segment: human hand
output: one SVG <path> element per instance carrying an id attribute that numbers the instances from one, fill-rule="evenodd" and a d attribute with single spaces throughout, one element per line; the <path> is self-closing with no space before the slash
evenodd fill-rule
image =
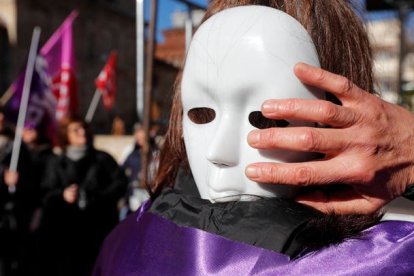
<path id="1" fill-rule="evenodd" d="M 9 187 L 13 187 L 17 185 L 19 177 L 19 173 L 17 171 L 13 171 L 6 169 L 4 172 L 4 183 Z"/>
<path id="2" fill-rule="evenodd" d="M 64 200 L 68 203 L 70 204 L 74 204 L 77 200 L 78 196 L 78 188 L 79 188 L 77 184 L 72 184 L 70 185 L 64 189 L 63 196 Z"/>
<path id="3" fill-rule="evenodd" d="M 325 212 L 334 212 L 343 214 L 356 213 L 366 214 L 375 212 L 387 203 L 404 192 L 406 186 L 414 182 L 414 115 L 403 108 L 386 102 L 352 84 L 345 78 L 306 64 L 301 63 L 296 65 L 294 71 L 297 77 L 304 83 L 334 94 L 341 101 L 342 106 L 323 100 L 291 99 L 267 100 L 262 107 L 262 112 L 265 117 L 276 119 L 299 120 L 317 122 L 331 126 L 331 128 L 316 128 L 306 127 L 265 129 L 252 131 L 248 137 L 248 143 L 253 147 L 259 149 L 281 149 L 311 152 L 319 152 L 325 154 L 324 159 L 300 163 L 261 163 L 251 164 L 246 170 L 246 175 L 255 182 L 287 184 L 300 186 L 342 184 L 348 185 L 345 190 L 318 190 L 297 196 L 297 201 Z"/>

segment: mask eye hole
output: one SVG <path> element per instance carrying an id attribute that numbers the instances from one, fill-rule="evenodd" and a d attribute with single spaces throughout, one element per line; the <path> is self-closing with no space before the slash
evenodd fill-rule
<path id="1" fill-rule="evenodd" d="M 212 122 L 215 118 L 216 114 L 214 110 L 210 108 L 203 107 L 201 108 L 194 108 L 188 111 L 188 116 L 191 121 L 196 124 L 206 124 Z"/>
<path id="2" fill-rule="evenodd" d="M 264 129 L 278 127 L 287 127 L 289 124 L 289 122 L 285 120 L 275 120 L 264 117 L 260 111 L 254 111 L 249 114 L 249 121 L 252 126 L 257 128 L 260 129 Z"/>

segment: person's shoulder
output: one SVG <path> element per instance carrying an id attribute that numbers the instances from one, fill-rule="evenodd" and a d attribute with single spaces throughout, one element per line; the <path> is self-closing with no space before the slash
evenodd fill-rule
<path id="1" fill-rule="evenodd" d="M 126 146 L 125 146 L 120 155 L 119 161 L 120 159 L 120 164 L 124 164 L 129 156 L 133 153 L 135 146 L 134 144 L 130 144 Z"/>
<path id="2" fill-rule="evenodd" d="M 50 158 L 56 160 L 57 160 L 58 155 L 54 152 L 53 148 L 49 145 L 40 145 L 38 149 L 38 153 L 41 158 Z"/>
<path id="3" fill-rule="evenodd" d="M 106 238 L 104 242 L 103 249 L 108 248 L 112 251 L 112 248 L 117 248 L 122 247 L 123 244 L 127 243 L 132 240 L 137 232 L 136 230 L 140 222 L 140 219 L 147 211 L 152 202 L 148 201 L 143 203 L 139 209 L 129 215 L 116 226 Z"/>
<path id="4" fill-rule="evenodd" d="M 130 254 L 134 251 L 131 246 L 135 247 L 137 246 L 134 241 L 136 240 L 136 235 L 139 235 L 139 231 L 136 231 L 139 223 L 139 218 L 142 211 L 138 210 L 130 215 L 124 220 L 119 223 L 104 240 L 102 247 L 95 265 L 95 267 L 93 275 L 119 275 L 119 270 L 122 270 L 124 265 L 128 263 Z"/>
<path id="5" fill-rule="evenodd" d="M 366 231 L 368 236 L 378 236 L 385 237 L 394 243 L 401 243 L 402 241 L 412 243 L 414 249 L 414 222 L 410 221 L 390 220 L 385 220 L 378 224 L 367 230 Z M 414 254 L 413 257 L 414 259 Z"/>
<path id="6" fill-rule="evenodd" d="M 104 246 L 109 246 L 112 250 L 113 248 L 117 248 L 123 244 L 121 243 L 123 243 L 128 240 L 129 236 L 133 231 L 134 227 L 137 222 L 137 213 L 133 213 L 128 216 L 116 226 L 106 238 L 104 242 Z"/>
<path id="7" fill-rule="evenodd" d="M 108 161 L 117 163 L 113 156 L 108 153 L 108 152 L 100 150 L 94 148 L 90 150 L 95 154 L 95 155 L 98 161 Z"/>
<path id="8" fill-rule="evenodd" d="M 93 148 L 92 148 L 89 150 L 93 152 L 98 156 L 112 157 L 111 156 L 111 155 L 105 151 L 99 149 Z"/>
<path id="9" fill-rule="evenodd" d="M 334 274 L 338 272 L 349 272 L 343 274 L 356 275 L 410 275 L 414 270 L 414 223 L 405 221 L 383 221 L 363 231 L 360 237 L 348 239 L 338 244 L 332 245 L 322 249 L 305 254 L 289 264 L 289 269 L 295 273 L 298 271 L 309 273 Z M 315 267 L 316 263 L 325 265 Z"/>

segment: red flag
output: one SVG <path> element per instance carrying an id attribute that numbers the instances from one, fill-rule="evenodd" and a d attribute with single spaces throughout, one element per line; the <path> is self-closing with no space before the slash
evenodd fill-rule
<path id="1" fill-rule="evenodd" d="M 117 89 L 116 76 L 116 62 L 117 56 L 116 52 L 112 51 L 108 59 L 106 64 L 95 81 L 96 88 L 102 93 L 104 107 L 107 111 L 111 109 L 115 101 L 116 93 Z"/>

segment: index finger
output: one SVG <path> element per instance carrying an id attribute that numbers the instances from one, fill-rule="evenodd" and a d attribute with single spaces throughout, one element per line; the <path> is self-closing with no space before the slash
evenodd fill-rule
<path id="1" fill-rule="evenodd" d="M 362 90 L 345 77 L 335 74 L 329 72 L 320 68 L 316 67 L 303 63 L 299 63 L 295 65 L 294 70 L 295 75 L 304 83 L 311 86 L 324 90 L 333 94 L 340 99 L 358 99 L 362 92 Z"/>

